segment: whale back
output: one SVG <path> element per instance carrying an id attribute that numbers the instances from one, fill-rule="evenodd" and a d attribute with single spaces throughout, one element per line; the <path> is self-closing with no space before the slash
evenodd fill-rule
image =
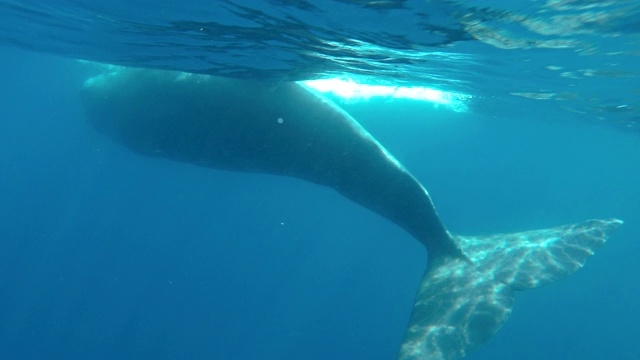
<path id="1" fill-rule="evenodd" d="M 236 171 L 257 172 L 296 177 L 335 189 L 346 197 L 396 223 L 426 245 L 431 254 L 458 251 L 440 220 L 428 194 L 421 184 L 356 121 L 339 107 L 295 82 L 267 83 L 157 70 L 123 68 L 87 81 L 83 91 L 83 101 L 88 119 L 98 130 L 135 151 L 146 155 L 162 157 L 209 167 Z"/>

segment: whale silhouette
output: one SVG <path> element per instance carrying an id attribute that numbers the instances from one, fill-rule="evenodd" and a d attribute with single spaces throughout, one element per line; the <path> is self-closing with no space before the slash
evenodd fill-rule
<path id="1" fill-rule="evenodd" d="M 291 176 L 332 188 L 353 201 L 390 220 L 407 231 L 427 248 L 428 263 L 420 284 L 398 359 L 454 360 L 462 358 L 493 335 L 510 316 L 515 291 L 538 287 L 568 276 L 582 267 L 589 256 L 607 240 L 609 233 L 623 223 L 618 219 L 595 220 L 547 229 L 489 236 L 460 236 L 451 234 L 441 222 L 426 189 L 353 118 L 337 106 L 294 82 L 269 83 L 147 69 L 119 68 L 86 81 L 82 94 L 83 104 L 89 121 L 101 132 L 138 153 L 167 158 L 213 168 Z"/>

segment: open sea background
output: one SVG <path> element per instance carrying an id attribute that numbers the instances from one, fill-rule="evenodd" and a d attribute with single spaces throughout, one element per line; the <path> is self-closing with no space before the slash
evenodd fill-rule
<path id="1" fill-rule="evenodd" d="M 381 1 L 267 1 L 167 3 L 140 1 L 103 3 L 84 1 L 0 1 L 0 196 L 0 359 L 393 359 L 397 353 L 426 260 L 426 251 L 403 230 L 325 188 L 290 178 L 210 170 L 167 160 L 138 156 L 103 137 L 86 124 L 79 97 L 83 82 L 98 71 L 75 58 L 127 65 L 166 68 L 246 78 L 297 80 L 340 75 L 433 86 L 472 95 L 467 112 L 406 100 L 336 101 L 357 119 L 426 186 L 450 231 L 478 235 L 548 227 L 595 218 L 618 217 L 626 222 L 577 274 L 545 288 L 518 293 L 511 318 L 496 336 L 467 359 L 640 359 L 640 242 L 640 138 L 638 128 L 640 53 L 639 5 L 632 1 L 473 2 L 474 7 L 456 2 Z"/>

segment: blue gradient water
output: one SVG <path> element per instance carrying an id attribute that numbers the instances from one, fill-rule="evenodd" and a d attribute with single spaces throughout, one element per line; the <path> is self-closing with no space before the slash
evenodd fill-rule
<path id="1" fill-rule="evenodd" d="M 0 52 L 0 359 L 391 359 L 397 352 L 426 259 L 424 249 L 400 229 L 326 189 L 293 179 L 209 170 L 164 160 L 140 157 L 101 136 L 86 124 L 78 95 L 83 82 L 95 70 L 73 60 L 48 55 L 34 46 L 28 51 L 5 47 Z M 597 111 L 604 101 L 592 101 L 591 113 L 568 111 L 563 104 L 505 95 L 505 78 L 493 84 L 469 81 L 463 87 L 481 94 L 465 114 L 416 103 L 379 101 L 341 103 L 428 188 L 446 225 L 454 232 L 475 235 L 546 227 L 593 218 L 620 217 L 626 223 L 580 272 L 557 284 L 518 294 L 512 317 L 495 337 L 468 359 L 640 359 L 639 265 L 638 261 L 640 225 L 640 140 L 631 123 L 636 113 Z M 612 78 L 590 78 L 582 87 L 609 93 L 615 108 L 638 96 L 635 77 L 624 77 L 610 89 Z M 549 88 L 549 78 L 530 76 L 516 81 L 528 89 Z M 520 74 L 522 64 L 499 70 L 501 74 Z M 627 59 L 627 71 L 638 70 L 634 62 Z M 482 73 L 466 79 L 489 77 Z"/>

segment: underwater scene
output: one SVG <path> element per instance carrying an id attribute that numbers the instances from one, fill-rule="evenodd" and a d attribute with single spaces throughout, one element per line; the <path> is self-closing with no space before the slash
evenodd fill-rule
<path id="1" fill-rule="evenodd" d="M 635 1 L 548 0 L 544 1 L 302 0 L 174 1 L 0 0 L 0 359 L 443 359 L 640 359 L 640 262 L 640 81 L 640 4 Z"/>

